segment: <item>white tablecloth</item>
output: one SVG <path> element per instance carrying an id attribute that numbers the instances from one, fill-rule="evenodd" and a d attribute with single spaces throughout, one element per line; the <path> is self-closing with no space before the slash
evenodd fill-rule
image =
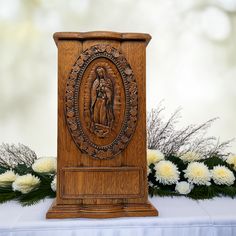
<path id="1" fill-rule="evenodd" d="M 155 197 L 150 200 L 159 210 L 160 216 L 156 217 L 136 217 L 130 218 L 98 219 L 75 219 L 53 220 L 46 220 L 45 217 L 46 212 L 51 204 L 52 200 L 50 199 L 45 200 L 33 206 L 27 207 L 22 207 L 17 203 L 13 201 L 0 205 L 0 236 L 45 236 L 43 235 L 57 236 L 61 235 L 66 236 L 74 236 L 78 235 L 91 236 L 151 236 L 201 236 L 236 236 L 236 199 L 224 198 L 218 198 L 213 200 L 195 201 L 182 197 L 174 198 L 164 197 L 166 198 Z"/>

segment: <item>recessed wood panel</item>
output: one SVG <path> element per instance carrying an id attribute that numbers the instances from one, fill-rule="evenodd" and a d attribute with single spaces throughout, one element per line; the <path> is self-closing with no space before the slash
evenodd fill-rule
<path id="1" fill-rule="evenodd" d="M 142 196 L 142 169 L 134 167 L 125 167 L 105 168 L 99 167 L 101 168 L 66 168 L 62 169 L 61 175 L 63 180 L 61 188 L 62 192 L 61 194 L 62 198 L 126 198 L 134 198 Z"/>
<path id="2" fill-rule="evenodd" d="M 88 155 L 98 159 L 106 159 L 113 158 L 124 150 L 127 146 L 135 131 L 138 117 L 138 86 L 132 69 L 126 59 L 119 50 L 107 44 L 97 44 L 82 52 L 76 61 L 67 80 L 65 99 L 65 114 L 69 130 L 72 136 L 74 141 L 80 150 Z"/>

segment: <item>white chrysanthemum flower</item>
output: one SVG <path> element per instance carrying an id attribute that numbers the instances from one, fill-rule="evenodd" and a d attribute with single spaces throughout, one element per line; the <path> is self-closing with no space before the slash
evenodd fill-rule
<path id="1" fill-rule="evenodd" d="M 209 170 L 207 166 L 203 163 L 196 162 L 192 162 L 190 163 L 189 163 L 186 170 L 184 170 L 185 174 L 185 178 L 187 178 L 190 183 L 198 185 L 210 185 L 211 175 Z"/>
<path id="2" fill-rule="evenodd" d="M 40 183 L 40 179 L 39 178 L 35 176 L 30 174 L 25 174 L 27 175 L 20 176 L 19 175 L 13 183 L 12 186 L 14 191 L 19 191 L 24 194 L 28 193 L 33 190 L 37 188 L 38 187 Z"/>
<path id="3" fill-rule="evenodd" d="M 35 172 L 40 173 L 55 173 L 56 171 L 57 165 L 57 161 L 55 157 L 42 157 L 38 159 L 37 159 L 32 166 L 32 168 Z"/>
<path id="4" fill-rule="evenodd" d="M 231 156 L 227 157 L 226 162 L 231 165 L 233 165 L 234 170 L 236 171 L 236 155 L 229 155 Z"/>
<path id="5" fill-rule="evenodd" d="M 215 183 L 219 185 L 227 185 L 229 186 L 233 184 L 235 180 L 235 177 L 232 171 L 230 171 L 227 167 L 219 165 L 217 166 L 216 166 L 211 170 L 212 178 Z"/>
<path id="6" fill-rule="evenodd" d="M 164 154 L 158 150 L 148 149 L 147 152 L 147 163 L 148 165 L 157 163 L 158 162 L 164 159 Z"/>
<path id="7" fill-rule="evenodd" d="M 51 183 L 51 189 L 55 192 L 56 192 L 57 182 L 57 177 L 55 174 L 53 181 Z"/>
<path id="8" fill-rule="evenodd" d="M 12 184 L 15 180 L 17 176 L 14 172 L 15 171 L 9 170 L 7 171 L 2 174 L 0 174 L 0 187 L 7 187 L 12 185 Z"/>
<path id="9" fill-rule="evenodd" d="M 156 171 L 155 175 L 156 179 L 156 180 L 165 185 L 174 184 L 179 180 L 179 176 L 180 172 L 178 170 L 177 166 L 170 161 L 161 161 L 157 163 L 156 163 L 154 168 Z"/>
<path id="10" fill-rule="evenodd" d="M 189 193 L 190 193 L 193 187 L 191 184 L 185 181 L 181 181 L 177 183 L 175 188 L 176 192 L 179 192 L 177 193 L 185 195 Z"/>
<path id="11" fill-rule="evenodd" d="M 197 161 L 203 159 L 203 158 L 199 153 L 191 151 L 190 151 L 188 152 L 187 152 L 181 156 L 179 158 L 184 162 L 190 162 Z"/>

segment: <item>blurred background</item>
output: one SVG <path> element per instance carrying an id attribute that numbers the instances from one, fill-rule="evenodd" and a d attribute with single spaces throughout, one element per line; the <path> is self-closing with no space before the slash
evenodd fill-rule
<path id="1" fill-rule="evenodd" d="M 209 130 L 209 135 L 219 136 L 222 141 L 236 136 L 236 0 L 108 0 L 49 0 L 0 0 L 0 102 L 0 142 L 16 143 L 20 142 L 29 146 L 40 156 L 45 155 L 56 155 L 57 123 L 57 49 L 52 38 L 53 33 L 57 31 L 82 31 L 105 30 L 125 32 L 144 32 L 152 35 L 152 39 L 147 48 L 147 109 L 155 108 L 162 99 L 166 108 L 165 113 L 167 118 L 178 107 L 182 107 L 182 118 L 179 125 L 183 126 L 191 123 L 198 124 L 214 117 L 220 117 Z M 236 152 L 236 141 L 231 146 L 231 152 Z"/>

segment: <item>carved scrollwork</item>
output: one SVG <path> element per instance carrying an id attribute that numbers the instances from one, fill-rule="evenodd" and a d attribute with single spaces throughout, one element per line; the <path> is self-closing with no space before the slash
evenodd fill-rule
<path id="1" fill-rule="evenodd" d="M 106 159 L 111 158 L 123 151 L 128 144 L 135 130 L 138 117 L 138 90 L 136 81 L 131 67 L 122 53 L 115 48 L 104 44 L 100 44 L 91 47 L 87 50 L 83 51 L 73 66 L 67 81 L 64 105 L 65 105 L 65 114 L 68 127 L 75 143 L 82 152 L 99 159 Z"/>

